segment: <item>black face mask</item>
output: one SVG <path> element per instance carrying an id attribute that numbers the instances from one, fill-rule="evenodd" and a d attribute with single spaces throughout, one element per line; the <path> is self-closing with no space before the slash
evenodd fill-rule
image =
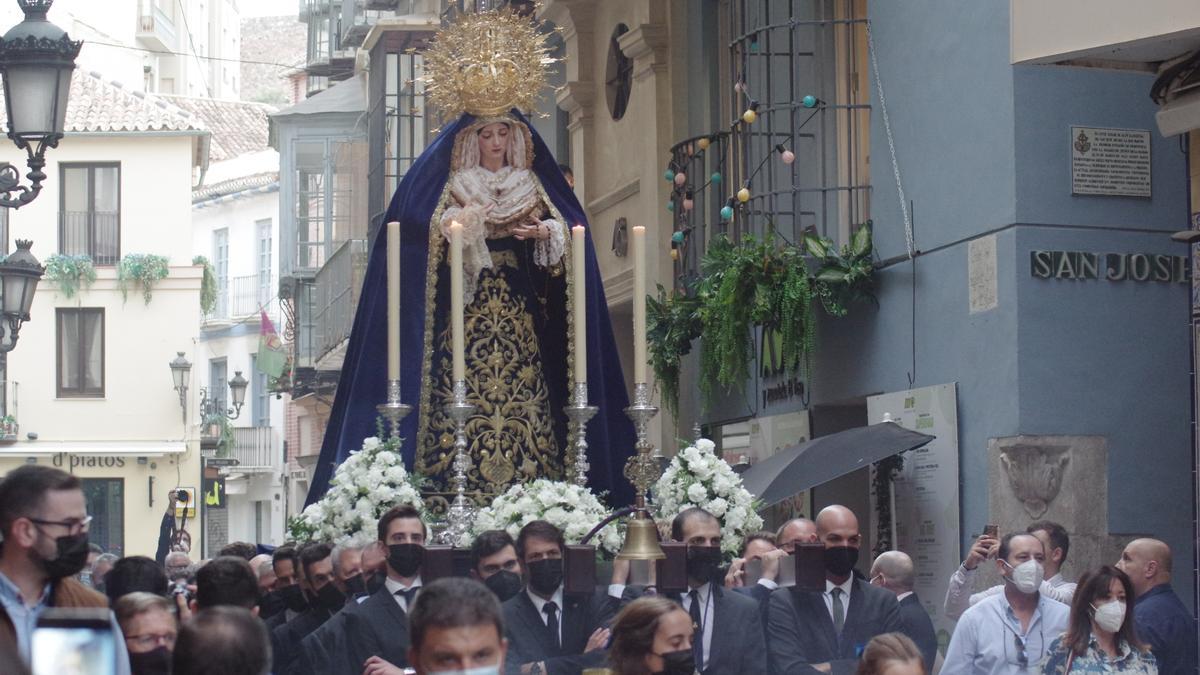
<path id="1" fill-rule="evenodd" d="M 295 612 L 301 612 L 308 608 L 308 602 L 303 591 L 298 584 L 293 584 L 278 590 L 284 601 L 285 607 Z"/>
<path id="2" fill-rule="evenodd" d="M 333 582 L 328 582 L 317 592 L 315 605 L 331 612 L 337 612 L 346 604 L 346 597 L 344 593 L 336 587 Z"/>
<path id="3" fill-rule="evenodd" d="M 695 671 L 694 656 L 692 650 L 681 650 L 657 655 L 664 661 L 664 669 L 656 673 L 666 675 L 692 675 Z"/>
<path id="4" fill-rule="evenodd" d="M 346 587 L 348 596 L 353 597 L 358 597 L 364 595 L 366 592 L 366 585 L 360 573 L 351 577 L 343 582 Z"/>
<path id="5" fill-rule="evenodd" d="M 541 559 L 527 564 L 530 587 L 540 594 L 545 595 L 553 594 L 563 582 L 563 561 L 559 559 Z"/>
<path id="6" fill-rule="evenodd" d="M 128 656 L 132 675 L 169 675 L 171 671 L 172 659 L 172 652 L 165 647 L 160 646 L 151 651 L 142 653 L 129 652 Z"/>
<path id="7" fill-rule="evenodd" d="M 57 556 L 51 560 L 45 559 L 35 552 L 38 557 L 38 564 L 51 580 L 55 580 L 75 575 L 81 571 L 86 565 L 89 552 L 88 541 L 88 534 L 84 532 L 79 534 L 55 538 Z"/>
<path id="8" fill-rule="evenodd" d="M 709 582 L 716 578 L 722 559 L 720 547 L 688 545 L 687 550 L 687 574 L 690 580 L 702 582 Z"/>
<path id="9" fill-rule="evenodd" d="M 844 577 L 851 573 L 858 561 L 859 549 L 855 547 L 839 546 L 824 549 L 824 562 L 826 570 L 831 574 L 838 577 Z"/>
<path id="10" fill-rule="evenodd" d="M 380 589 L 384 587 L 387 576 L 385 571 L 380 570 L 371 575 L 366 581 L 366 590 L 367 594 L 372 595 Z"/>
<path id="11" fill-rule="evenodd" d="M 284 597 L 280 591 L 271 591 L 261 596 L 259 601 L 260 617 L 264 619 L 270 618 L 282 612 L 286 609 L 286 602 Z"/>
<path id="12" fill-rule="evenodd" d="M 522 587 L 522 581 L 519 574 L 506 570 L 501 570 L 484 580 L 484 584 L 496 595 L 500 602 L 504 602 L 518 594 Z"/>
<path id="13" fill-rule="evenodd" d="M 399 576 L 409 578 L 416 576 L 422 564 L 425 550 L 423 546 L 419 544 L 406 543 L 408 544 L 396 544 L 388 546 L 388 554 L 387 563 Z"/>

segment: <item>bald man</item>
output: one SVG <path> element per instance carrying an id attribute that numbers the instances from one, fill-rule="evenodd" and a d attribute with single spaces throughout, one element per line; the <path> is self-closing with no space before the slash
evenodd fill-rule
<path id="1" fill-rule="evenodd" d="M 823 673 L 834 675 L 849 675 L 857 669 L 859 655 L 867 642 L 877 635 L 901 630 L 899 606 L 894 594 L 855 577 L 854 572 L 862 539 L 856 515 L 844 506 L 833 505 L 823 509 L 816 518 L 816 535 L 825 548 L 824 562 L 826 574 L 825 592 L 802 590 L 796 586 L 778 589 L 771 594 L 768 609 L 767 643 L 770 660 L 770 672 L 785 675 Z"/>
<path id="2" fill-rule="evenodd" d="M 889 551 L 879 555 L 872 566 L 870 574 L 870 582 L 893 593 L 899 602 L 901 625 L 901 632 L 911 638 L 921 651 L 927 673 L 931 672 L 936 657 L 937 647 L 937 640 L 931 618 L 914 591 L 915 573 L 913 562 L 907 554 L 899 551 Z"/>
<path id="3" fill-rule="evenodd" d="M 1195 674 L 1197 667 L 1197 628 L 1192 615 L 1171 588 L 1172 555 L 1169 546 L 1157 539 L 1143 538 L 1129 542 L 1116 565 L 1130 577 L 1135 595 L 1134 616 L 1138 636 L 1150 645 L 1158 666 L 1158 672 L 1163 675 Z"/>
<path id="4" fill-rule="evenodd" d="M 816 524 L 808 518 L 798 517 L 785 522 L 778 530 L 775 537 L 777 546 L 788 554 L 793 554 L 797 543 L 816 543 L 818 539 Z"/>

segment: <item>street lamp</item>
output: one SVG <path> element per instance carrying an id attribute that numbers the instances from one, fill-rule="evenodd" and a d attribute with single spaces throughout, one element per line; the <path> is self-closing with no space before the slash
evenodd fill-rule
<path id="1" fill-rule="evenodd" d="M 16 240 L 17 250 L 0 263 L 0 315 L 3 319 L 0 323 L 0 353 L 6 353 L 14 349 L 22 323 L 30 319 L 30 311 L 37 288 L 45 269 L 30 252 L 32 241 L 26 240 Z"/>
<path id="2" fill-rule="evenodd" d="M 235 371 L 235 376 L 228 381 L 231 397 L 231 403 L 233 407 L 227 410 L 221 410 L 221 403 L 220 399 L 209 397 L 209 390 L 203 386 L 200 391 L 202 401 L 201 405 L 203 413 L 206 418 L 219 417 L 224 417 L 230 420 L 237 419 L 243 406 L 247 387 L 249 383 L 247 379 L 242 376 L 242 371 Z"/>
<path id="3" fill-rule="evenodd" d="M 23 21 L 12 28 L 0 40 L 0 72 L 2 76 L 8 124 L 8 136 L 18 148 L 27 151 L 30 186 L 20 185 L 20 175 L 16 167 L 6 162 L 0 164 L 0 207 L 18 208 L 33 201 L 40 192 L 45 177 L 45 149 L 55 147 L 63 136 L 72 74 L 83 42 L 71 40 L 66 32 L 47 20 L 47 14 L 54 0 L 17 0 L 26 17 Z"/>
<path id="4" fill-rule="evenodd" d="M 178 392 L 183 416 L 184 423 L 186 423 L 186 409 L 187 403 L 186 399 L 190 376 L 191 364 L 185 357 L 185 352 L 177 352 L 177 357 L 169 363 L 172 374 L 174 389 Z"/>

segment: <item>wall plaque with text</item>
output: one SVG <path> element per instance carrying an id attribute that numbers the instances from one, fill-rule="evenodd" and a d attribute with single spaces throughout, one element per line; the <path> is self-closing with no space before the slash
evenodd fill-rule
<path id="1" fill-rule="evenodd" d="M 1070 142 L 1072 163 L 1072 194 L 1114 196 L 1151 197 L 1151 136 L 1149 130 L 1080 127 L 1072 125 Z"/>

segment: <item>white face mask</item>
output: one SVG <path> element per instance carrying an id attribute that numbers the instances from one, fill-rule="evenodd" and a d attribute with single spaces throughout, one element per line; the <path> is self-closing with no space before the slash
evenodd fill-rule
<path id="1" fill-rule="evenodd" d="M 1035 593 L 1039 590 L 1044 574 L 1044 570 L 1041 563 L 1034 559 L 1030 559 L 1014 567 L 1005 561 L 1001 561 L 1012 570 L 1010 581 L 1020 593 L 1028 595 Z"/>
<path id="2" fill-rule="evenodd" d="M 483 666 L 465 670 L 441 671 L 431 672 L 430 675 L 500 675 L 500 664 L 493 664 L 495 665 Z"/>
<path id="3" fill-rule="evenodd" d="M 1099 606 L 1091 605 L 1094 611 L 1093 617 L 1098 627 L 1103 630 L 1110 633 L 1115 633 L 1119 631 L 1123 625 L 1126 613 L 1126 605 L 1123 601 L 1113 600 Z"/>

